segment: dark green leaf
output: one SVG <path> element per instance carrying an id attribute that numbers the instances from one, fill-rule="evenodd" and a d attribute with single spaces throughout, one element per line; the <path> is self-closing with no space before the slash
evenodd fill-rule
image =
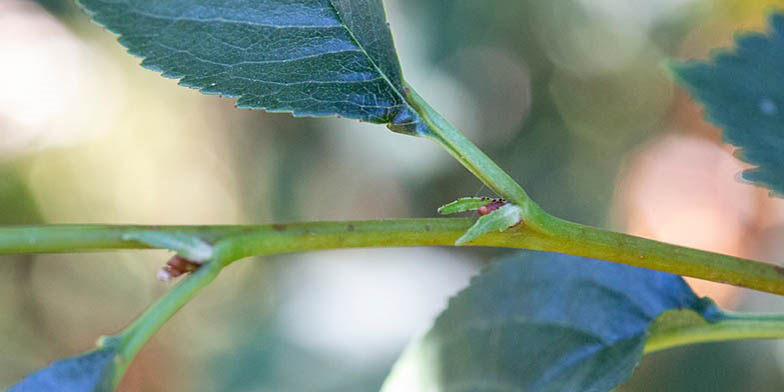
<path id="1" fill-rule="evenodd" d="M 8 389 L 8 392 L 29 392 L 52 391 L 85 392 L 107 392 L 113 390 L 113 381 L 115 369 L 116 344 L 110 343 L 98 349 L 81 355 L 53 362 L 47 367 L 28 375 L 24 380 Z"/>
<path id="2" fill-rule="evenodd" d="M 131 53 L 144 58 L 141 65 L 162 72 L 164 76 L 181 79 L 179 84 L 198 89 L 207 94 L 218 94 L 238 98 L 237 107 L 292 113 L 299 116 L 319 116 L 336 115 L 377 123 L 389 123 L 394 131 L 420 134 L 421 125 L 417 116 L 406 103 L 403 79 L 381 0 L 95 0 L 79 0 L 94 20 L 120 36 L 119 40 Z"/>
<path id="3" fill-rule="evenodd" d="M 737 37 L 737 49 L 733 52 L 716 52 L 710 62 L 693 61 L 671 65 L 678 80 L 687 87 L 697 99 L 705 105 L 708 119 L 723 129 L 725 140 L 741 149 L 738 156 L 743 160 L 759 167 L 743 172 L 744 179 L 767 187 L 780 196 L 784 194 L 784 14 L 774 14 L 770 20 L 772 30 L 769 35 L 754 33 L 743 34 Z"/>
<path id="4" fill-rule="evenodd" d="M 609 391 L 627 379 L 641 358 L 649 327 L 660 314 L 677 309 L 689 309 L 711 322 L 721 315 L 711 301 L 698 299 L 681 278 L 673 275 L 610 263 L 551 253 L 526 252 L 495 263 L 472 281 L 471 285 L 451 300 L 448 309 L 437 319 L 433 328 L 422 338 L 410 346 L 396 365 L 385 385 L 384 392 L 411 391 Z"/>

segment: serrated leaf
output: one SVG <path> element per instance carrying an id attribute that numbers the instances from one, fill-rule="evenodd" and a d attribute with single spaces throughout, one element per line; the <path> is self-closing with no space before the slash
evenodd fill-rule
<path id="1" fill-rule="evenodd" d="M 472 281 L 469 287 L 453 298 L 427 335 L 409 345 L 384 384 L 383 392 L 494 391 L 609 391 L 628 379 L 641 358 L 649 327 L 661 314 L 686 309 L 704 320 L 715 321 L 719 313 L 711 301 L 698 298 L 681 278 L 673 275 L 616 264 L 551 253 L 525 252 L 493 264 Z M 676 326 L 665 319 L 664 324 Z"/>
<path id="2" fill-rule="evenodd" d="M 482 235 L 494 231 L 502 231 L 519 223 L 522 218 L 522 209 L 516 204 L 508 203 L 493 211 L 486 215 L 480 217 L 454 244 L 459 246 L 472 241 Z"/>
<path id="3" fill-rule="evenodd" d="M 138 231 L 124 234 L 122 238 L 127 241 L 136 241 L 155 248 L 169 249 L 176 252 L 187 260 L 197 263 L 203 263 L 211 259 L 213 254 L 213 247 L 195 235 L 175 232 L 155 231 Z"/>
<path id="4" fill-rule="evenodd" d="M 779 196 L 784 195 L 784 14 L 778 13 L 770 17 L 771 30 L 769 34 L 749 33 L 739 35 L 735 52 L 715 52 L 709 62 L 692 61 L 670 65 L 678 80 L 689 89 L 696 99 L 705 105 L 708 119 L 724 130 L 724 137 L 726 141 L 740 148 L 739 158 L 758 167 L 743 172 L 742 177 L 746 180 L 767 187 Z"/>
<path id="5" fill-rule="evenodd" d="M 292 113 L 298 116 L 319 116 L 336 115 L 376 123 L 387 123 L 394 131 L 417 134 L 423 129 L 415 112 L 408 106 L 401 71 L 381 0 L 119 0 L 78 0 L 97 23 L 120 35 L 119 41 L 133 54 L 145 58 L 141 65 L 162 72 L 164 76 L 181 79 L 180 84 L 206 93 L 237 97 L 237 107 Z"/>
<path id="6" fill-rule="evenodd" d="M 438 208 L 437 212 L 442 215 L 449 215 L 463 212 L 476 210 L 489 203 L 488 198 L 478 197 L 463 197 Z"/>
<path id="7" fill-rule="evenodd" d="M 37 371 L 29 375 L 19 383 L 9 388 L 6 392 L 30 392 L 53 391 L 84 392 L 108 392 L 113 390 L 113 380 L 115 373 L 115 357 L 117 353 L 116 344 L 108 344 L 96 350 L 73 357 L 52 362 L 48 367 Z"/>

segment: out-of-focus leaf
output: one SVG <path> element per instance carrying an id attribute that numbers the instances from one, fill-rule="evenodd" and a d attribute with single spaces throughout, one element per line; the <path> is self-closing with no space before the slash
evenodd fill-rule
<path id="1" fill-rule="evenodd" d="M 19 383 L 9 388 L 7 392 L 30 392 L 53 391 L 82 392 L 108 392 L 113 390 L 113 381 L 115 373 L 115 357 L 117 353 L 117 345 L 113 342 L 108 342 L 99 349 L 77 356 L 53 362 L 47 367 L 29 375 Z"/>
<path id="2" fill-rule="evenodd" d="M 705 105 L 708 119 L 723 129 L 725 140 L 741 149 L 738 155 L 741 159 L 758 167 L 743 172 L 744 179 L 769 188 L 777 195 L 784 195 L 784 14 L 778 13 L 770 17 L 771 31 L 769 35 L 750 33 L 739 35 L 737 39 L 737 49 L 733 52 L 716 52 L 710 62 L 696 61 L 676 63 L 671 66 L 679 81 L 686 86 L 697 99 Z"/>
<path id="3" fill-rule="evenodd" d="M 292 113 L 299 116 L 319 116 L 336 115 L 377 123 L 386 123 L 394 131 L 417 134 L 424 128 L 406 102 L 402 75 L 381 0 L 123 0 L 119 1 L 79 0 L 97 23 L 120 35 L 119 41 L 133 54 L 143 57 L 142 66 L 162 72 L 164 76 L 181 79 L 179 84 L 198 89 L 207 94 L 218 94 L 238 98 L 237 107 Z"/>
<path id="4" fill-rule="evenodd" d="M 12 224 L 32 224 L 41 223 L 43 219 L 28 186 L 23 180 L 18 170 L 13 165 L 0 165 L 0 223 L 5 225 Z"/>
<path id="5" fill-rule="evenodd" d="M 526 252 L 495 263 L 472 281 L 471 285 L 450 301 L 448 309 L 440 315 L 432 329 L 422 338 L 412 343 L 395 366 L 382 392 L 451 391 L 609 391 L 626 380 L 637 365 L 642 355 L 649 328 L 660 315 L 686 308 L 703 320 L 714 321 L 721 315 L 710 300 L 698 298 L 681 278 L 673 275 L 616 264 L 551 253 Z M 665 320 L 666 328 L 676 328 L 675 323 Z"/>
<path id="6" fill-rule="evenodd" d="M 486 215 L 480 217 L 455 243 L 455 245 L 462 245 L 471 241 L 484 234 L 494 231 L 502 231 L 521 222 L 522 216 L 522 209 L 517 205 L 509 203 L 502 206 Z"/>

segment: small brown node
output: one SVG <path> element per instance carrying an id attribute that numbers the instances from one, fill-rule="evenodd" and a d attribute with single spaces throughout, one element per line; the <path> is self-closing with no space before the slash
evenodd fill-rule
<path id="1" fill-rule="evenodd" d="M 169 281 L 182 275 L 197 270 L 201 265 L 201 264 L 185 259 L 178 255 L 176 255 L 167 261 L 167 262 L 159 271 L 157 275 L 158 279 L 164 281 Z"/>
<path id="2" fill-rule="evenodd" d="M 773 267 L 775 271 L 779 274 L 784 276 L 784 267 L 774 265 Z"/>

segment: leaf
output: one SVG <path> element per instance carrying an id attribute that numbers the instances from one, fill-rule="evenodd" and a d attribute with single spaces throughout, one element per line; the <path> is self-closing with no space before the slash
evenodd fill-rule
<path id="1" fill-rule="evenodd" d="M 758 167 L 743 172 L 744 179 L 768 188 L 778 195 L 784 195 L 784 14 L 779 13 L 771 15 L 770 22 L 772 29 L 768 36 L 757 33 L 740 34 L 737 39 L 737 48 L 734 53 L 724 51 L 714 53 L 710 62 L 694 61 L 671 64 L 672 68 L 679 82 L 685 85 L 697 99 L 705 105 L 708 119 L 718 126 L 723 128 L 725 141 L 740 148 L 739 158 Z"/>
<path id="2" fill-rule="evenodd" d="M 608 391 L 627 380 L 641 358 L 649 326 L 662 314 L 686 308 L 704 320 L 714 321 L 721 315 L 710 300 L 697 298 L 681 277 L 617 264 L 551 253 L 525 252 L 497 262 L 473 279 L 470 286 L 453 298 L 427 334 L 408 347 L 393 369 L 383 388 L 383 392 L 454 391 Z M 665 320 L 664 324 L 674 327 L 675 323 Z"/>
<path id="3" fill-rule="evenodd" d="M 522 218 L 522 209 L 516 204 L 508 203 L 493 211 L 486 215 L 480 217 L 454 244 L 459 246 L 472 241 L 482 235 L 494 231 L 502 231 L 519 223 Z"/>
<path id="4" fill-rule="evenodd" d="M 442 215 L 449 215 L 469 211 L 473 211 L 478 209 L 485 205 L 489 202 L 487 198 L 481 197 L 463 197 L 438 208 L 437 212 Z"/>
<path id="5" fill-rule="evenodd" d="M 29 392 L 52 391 L 85 392 L 107 392 L 113 390 L 113 381 L 115 373 L 115 357 L 117 353 L 117 343 L 111 342 L 98 349 L 81 355 L 53 362 L 47 367 L 29 375 L 19 383 L 9 388 L 6 392 Z"/>
<path id="6" fill-rule="evenodd" d="M 203 263 L 211 259 L 213 254 L 213 247 L 198 237 L 190 234 L 174 232 L 154 231 L 137 231 L 124 234 L 122 238 L 126 241 L 136 241 L 155 248 L 159 248 L 168 249 L 176 252 L 189 261 L 197 263 Z"/>
<path id="7" fill-rule="evenodd" d="M 95 21 L 120 36 L 119 41 L 133 54 L 144 58 L 142 65 L 168 77 L 181 79 L 179 83 L 205 93 L 237 97 L 237 107 L 291 113 L 297 116 L 321 116 L 336 115 L 376 123 L 387 123 L 394 131 L 412 134 L 424 132 L 418 116 L 408 105 L 401 71 L 381 0 L 117 0 L 79 0 Z"/>

